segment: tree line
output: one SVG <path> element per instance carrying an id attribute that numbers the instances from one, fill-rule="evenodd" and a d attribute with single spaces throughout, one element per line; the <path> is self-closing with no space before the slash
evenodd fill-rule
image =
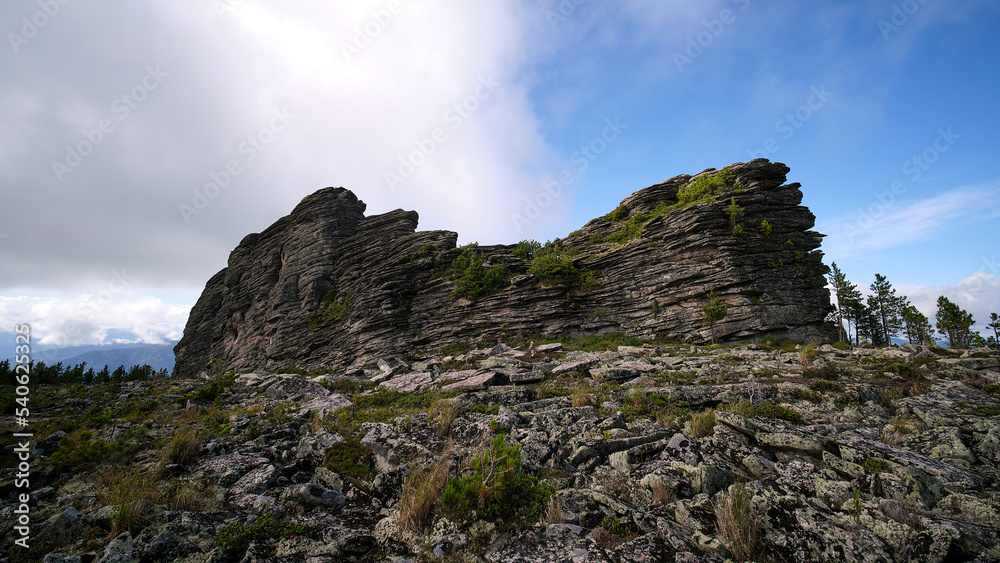
<path id="1" fill-rule="evenodd" d="M 124 381 L 137 381 L 169 376 L 166 369 L 155 370 L 147 364 L 139 365 L 133 365 L 127 369 L 123 364 L 112 371 L 107 364 L 101 369 L 96 371 L 85 362 L 71 366 L 65 365 L 61 362 L 51 365 L 47 365 L 42 361 L 29 363 L 29 375 L 31 384 L 82 384 L 86 385 L 103 384 L 119 384 Z M 16 366 L 12 367 L 9 359 L 0 362 L 0 386 L 16 386 Z M 19 373 L 23 375 L 23 370 Z"/>
<path id="2" fill-rule="evenodd" d="M 898 295 L 885 276 L 876 273 L 874 282 L 869 286 L 870 294 L 865 298 L 854 283 L 850 282 L 834 262 L 829 277 L 837 304 L 832 320 L 838 325 L 840 341 L 852 341 L 857 345 L 890 346 L 893 337 L 905 336 L 910 344 L 937 345 L 936 333 L 947 339 L 950 348 L 987 347 L 1000 350 L 1000 320 L 997 313 L 991 313 L 989 326 L 995 333 L 985 338 L 977 331 L 972 330 L 975 324 L 973 316 L 943 295 L 938 297 L 934 323 L 914 306 L 905 295 Z"/>

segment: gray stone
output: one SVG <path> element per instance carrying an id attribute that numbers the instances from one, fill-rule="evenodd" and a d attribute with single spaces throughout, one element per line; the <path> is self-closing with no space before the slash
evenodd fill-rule
<path id="1" fill-rule="evenodd" d="M 138 563 L 140 559 L 139 555 L 136 551 L 135 545 L 129 532 L 124 532 L 113 539 L 107 546 L 101 558 L 97 563 Z"/>

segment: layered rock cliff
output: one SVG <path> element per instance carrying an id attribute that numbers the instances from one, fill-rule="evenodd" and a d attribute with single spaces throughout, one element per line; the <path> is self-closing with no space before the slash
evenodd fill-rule
<path id="1" fill-rule="evenodd" d="M 305 198 L 292 212 L 261 233 L 248 235 L 231 254 L 228 266 L 210 279 L 192 312 L 177 348 L 175 374 L 188 375 L 208 369 L 213 360 L 224 359 L 225 367 L 244 370 L 359 365 L 379 357 L 438 349 L 462 339 L 500 338 L 534 334 L 557 335 L 619 332 L 643 338 L 676 338 L 691 342 L 707 342 L 713 331 L 719 340 L 746 340 L 769 334 L 782 338 L 819 339 L 830 337 L 830 327 L 823 322 L 831 308 L 819 246 L 823 235 L 811 231 L 815 217 L 802 203 L 799 183 L 785 184 L 788 167 L 760 159 L 690 176 L 681 175 L 631 194 L 614 212 L 593 220 L 546 250 L 571 266 L 574 275 L 563 280 L 541 279 L 530 270 L 533 260 L 514 256 L 515 245 L 476 247 L 485 268 L 502 264 L 506 270 L 497 292 L 474 299 L 455 298 L 455 259 L 468 249 L 456 248 L 457 234 L 449 231 L 417 231 L 417 212 L 398 210 L 366 218 L 365 204 L 345 188 L 325 188 Z M 706 327 L 703 310 L 712 291 L 727 306 L 725 318 Z"/>

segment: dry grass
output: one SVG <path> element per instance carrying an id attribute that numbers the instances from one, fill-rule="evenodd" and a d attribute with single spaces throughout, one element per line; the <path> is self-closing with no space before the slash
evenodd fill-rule
<path id="1" fill-rule="evenodd" d="M 676 500 L 675 492 L 672 486 L 670 486 L 661 479 L 657 478 L 651 482 L 652 502 L 652 506 L 664 505 L 668 505 Z"/>
<path id="2" fill-rule="evenodd" d="M 562 506 L 561 502 L 557 497 L 553 496 L 548 502 L 546 506 L 546 510 L 544 518 L 544 522 L 548 524 L 555 524 L 564 523 L 568 517 Z"/>
<path id="3" fill-rule="evenodd" d="M 728 493 L 720 493 L 716 501 L 715 509 L 718 525 L 719 534 L 737 562 L 751 561 L 757 552 L 758 536 L 759 532 L 757 516 L 752 501 L 752 494 L 743 484 L 737 483 L 730 487 Z"/>
<path id="4" fill-rule="evenodd" d="M 716 420 L 715 412 L 712 408 L 701 413 L 694 415 L 691 420 L 691 433 L 693 437 L 704 437 L 713 434 Z"/>
<path id="5" fill-rule="evenodd" d="M 451 447 L 447 447 L 445 452 L 438 460 L 428 467 L 415 467 L 404 480 L 402 493 L 399 503 L 399 511 L 397 515 L 397 523 L 403 528 L 415 533 L 421 533 L 431 521 L 434 509 L 438 506 L 441 495 L 448 481 L 449 470 L 452 460 Z"/>
<path id="6" fill-rule="evenodd" d="M 185 429 L 174 435 L 169 443 L 164 447 L 163 454 L 164 458 L 167 462 L 175 464 L 188 465 L 195 461 L 200 454 L 203 446 L 201 439 L 190 429 Z"/>
<path id="7" fill-rule="evenodd" d="M 599 398 L 595 393 L 593 388 L 582 387 L 575 390 L 572 395 L 572 407 L 585 407 L 587 406 L 598 407 L 600 403 Z"/>
<path id="8" fill-rule="evenodd" d="M 434 402 L 428 411 L 428 420 L 431 424 L 434 431 L 440 435 L 445 437 L 449 436 L 455 421 L 459 413 L 459 408 L 453 400 L 447 399 L 439 399 Z"/>
<path id="9" fill-rule="evenodd" d="M 97 493 L 99 499 L 104 505 L 116 507 L 112 516 L 112 526 L 111 535 L 115 536 L 122 532 L 127 531 L 134 534 L 147 524 L 145 510 L 148 502 L 156 502 L 159 497 L 156 486 L 156 479 L 134 468 L 129 469 L 115 468 L 99 476 Z"/>
<path id="10" fill-rule="evenodd" d="M 799 351 L 799 362 L 805 366 L 812 366 L 813 362 L 820 354 L 815 343 L 809 343 Z"/>
<path id="11" fill-rule="evenodd" d="M 203 494 L 193 482 L 176 480 L 171 482 L 165 505 L 170 510 L 192 512 L 200 511 L 204 509 Z"/>

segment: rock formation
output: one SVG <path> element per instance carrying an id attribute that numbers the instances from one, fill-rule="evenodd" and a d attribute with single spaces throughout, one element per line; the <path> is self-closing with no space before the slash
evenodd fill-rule
<path id="1" fill-rule="evenodd" d="M 247 235 L 230 256 L 228 266 L 209 280 L 190 317 L 176 352 L 175 374 L 190 375 L 206 370 L 213 360 L 223 359 L 227 368 L 272 370 L 284 367 L 360 366 L 382 355 L 406 355 L 440 349 L 461 339 L 496 339 L 523 334 L 570 335 L 617 332 L 648 339 L 669 337 L 699 344 L 715 336 L 722 341 L 748 340 L 766 335 L 803 340 L 827 338 L 831 330 L 824 320 L 831 308 L 819 247 L 822 236 L 810 230 L 815 216 L 801 204 L 800 184 L 785 184 L 787 166 L 760 159 L 692 176 L 681 175 L 631 194 L 614 212 L 593 220 L 546 250 L 572 266 L 572 277 L 543 280 L 531 271 L 532 259 L 515 256 L 513 245 L 475 247 L 486 268 L 503 264 L 506 276 L 496 292 L 473 299 L 455 298 L 455 260 L 469 249 L 456 248 L 457 233 L 446 231 L 417 231 L 417 212 L 398 210 L 366 218 L 365 204 L 345 188 L 325 188 L 305 198 L 292 212 L 259 234 Z M 708 327 L 702 320 L 710 292 L 728 307 L 725 317 Z M 691 186 L 709 188 L 692 196 Z"/>

